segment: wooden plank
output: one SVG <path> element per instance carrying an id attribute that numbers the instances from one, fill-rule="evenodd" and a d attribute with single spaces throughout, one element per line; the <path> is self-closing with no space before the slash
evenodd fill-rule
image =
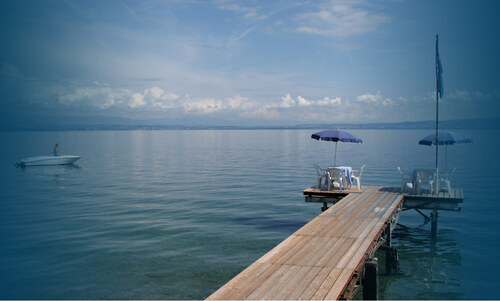
<path id="1" fill-rule="evenodd" d="M 281 285 L 278 290 L 270 291 L 263 295 L 262 299 L 282 300 L 302 282 L 304 281 L 304 277 L 308 275 L 313 268 L 316 274 L 319 271 L 320 267 L 300 266 L 294 266 L 295 270 L 290 270 L 285 281 Z"/>
<path id="2" fill-rule="evenodd" d="M 350 207 L 348 206 L 351 202 L 355 202 L 361 199 L 363 201 L 373 193 L 376 188 L 374 187 L 369 187 L 364 193 L 360 194 L 352 195 L 353 196 L 350 195 L 345 198 L 340 202 L 331 207 L 329 210 L 325 211 L 324 215 L 333 216 L 338 215 L 342 213 L 345 206 L 346 208 Z"/>
<path id="3" fill-rule="evenodd" d="M 265 264 L 263 264 L 256 262 L 248 267 L 218 290 L 208 297 L 207 300 L 221 300 L 225 299 L 229 292 L 231 292 L 239 287 L 243 281 L 255 273 L 255 271 Z"/>
<path id="4" fill-rule="evenodd" d="M 307 265 L 308 259 L 321 249 L 328 241 L 322 237 L 312 237 L 312 238 L 305 247 L 298 251 L 292 257 L 288 258 L 284 264 L 295 265 L 303 265 L 301 266 Z M 313 265 L 315 264 L 310 264 Z"/>
<path id="5" fill-rule="evenodd" d="M 362 210 L 362 208 L 367 208 L 368 206 L 369 205 L 373 203 L 373 198 L 377 198 L 378 194 L 379 193 L 373 192 L 375 193 L 370 193 L 364 194 L 362 195 L 366 195 L 366 198 L 361 198 L 355 203 L 347 209 L 341 213 L 342 215 L 347 216 L 356 209 L 361 206 L 360 210 Z M 382 196 L 377 199 L 380 200 L 384 197 Z"/>
<path id="6" fill-rule="evenodd" d="M 310 242 L 316 239 L 316 237 L 314 236 L 304 236 L 302 243 L 297 245 L 290 249 L 291 250 L 284 255 L 276 259 L 275 263 L 281 264 L 285 264 L 294 256 L 304 248 L 306 248 L 312 243 Z"/>
<path id="7" fill-rule="evenodd" d="M 328 292 L 331 288 L 342 272 L 342 269 L 337 268 L 333 268 L 315 292 L 310 298 L 307 299 L 312 300 L 323 300 Z"/>
<path id="8" fill-rule="evenodd" d="M 372 227 L 373 228 L 377 222 L 377 220 L 372 220 L 359 236 L 358 236 L 350 247 L 344 254 L 341 260 L 337 263 L 336 267 L 339 268 L 344 268 L 350 260 L 353 255 L 355 254 L 359 247 L 362 243 L 370 231 L 373 231 Z"/>
<path id="9" fill-rule="evenodd" d="M 285 288 L 278 294 L 272 297 L 275 300 L 297 300 L 302 293 L 310 286 L 312 281 L 316 278 L 322 269 L 321 267 L 315 266 L 310 267 L 304 267 L 300 272 L 296 274 L 295 278 L 299 279 L 292 279 L 289 283 L 293 284 L 293 287 L 289 290 Z M 300 273 L 304 271 L 308 271 L 305 275 L 302 273 Z"/>
<path id="10" fill-rule="evenodd" d="M 298 230 L 297 234 L 304 235 L 317 235 L 318 231 L 325 231 L 325 229 L 330 229 L 332 224 L 331 220 L 326 219 L 322 219 L 331 215 L 332 211 L 334 212 L 342 208 L 346 205 L 352 200 L 350 197 L 346 197 L 340 202 L 331 207 L 327 210 L 300 229 Z M 318 218 L 323 220 L 319 220 L 318 222 Z"/>
<path id="11" fill-rule="evenodd" d="M 290 251 L 291 248 L 289 246 L 297 244 L 301 242 L 304 238 L 303 236 L 300 236 L 292 234 L 278 245 L 268 252 L 263 256 L 261 258 L 257 259 L 257 262 L 266 263 L 272 263 L 276 260 L 273 260 L 274 257 L 280 257 L 284 254 Z"/>
<path id="12" fill-rule="evenodd" d="M 225 285 L 211 295 L 206 299 L 211 300 L 216 300 L 239 299 L 244 299 L 242 291 L 248 283 L 250 283 L 268 269 L 272 265 L 268 264 L 263 264 L 256 262 L 239 274 Z M 241 297 L 237 298 L 239 294 Z"/>
<path id="13" fill-rule="evenodd" d="M 328 217 L 329 222 L 330 220 L 330 225 L 333 224 L 332 226 L 327 226 L 322 229 L 318 232 L 314 234 L 317 236 L 326 237 L 342 237 L 347 230 L 349 229 L 351 221 L 351 219 L 347 218 L 339 218 L 333 219 L 330 217 Z"/>
<path id="14" fill-rule="evenodd" d="M 321 269 L 315 276 L 306 288 L 306 289 L 301 292 L 297 298 L 297 300 L 312 300 L 314 295 L 317 291 L 321 285 L 330 274 L 333 270 L 330 266 L 330 268 L 324 267 L 326 268 L 321 268 Z M 337 272 L 340 273 L 340 271 Z"/>
<path id="15" fill-rule="evenodd" d="M 332 225 L 332 221 L 328 219 L 323 219 L 320 223 L 322 225 L 316 224 L 316 218 L 307 225 L 303 227 L 303 228 L 299 230 L 298 234 L 303 235 L 329 235 L 332 231 L 332 227 L 327 225 Z M 348 198 L 343 199 L 341 203 L 338 203 L 334 206 L 329 209 L 319 216 L 324 218 L 326 217 L 330 217 L 334 216 L 334 214 L 339 212 L 347 206 L 345 205 L 357 200 L 358 196 L 353 196 L 354 199 Z M 347 222 L 341 219 L 337 219 L 335 225 L 339 223 Z M 312 231 L 309 233 L 305 232 L 307 231 Z M 364 199 L 369 196 L 365 196 Z"/>
<path id="16" fill-rule="evenodd" d="M 341 236 L 328 238 L 322 237 L 317 238 L 325 241 L 299 253 L 297 253 L 295 257 L 291 258 L 287 263 L 288 264 L 314 265 L 318 266 L 322 266 L 332 262 L 334 259 L 333 254 L 339 254 L 341 257 L 342 253 L 341 250 L 344 244 L 339 244 L 345 242 L 347 240 L 342 238 L 350 238 L 354 236 L 353 232 L 354 233 L 364 226 L 362 223 L 357 225 L 350 225 L 346 223 L 345 226 L 345 232 L 343 232 Z M 328 255 L 324 261 L 321 261 L 321 258 L 325 257 L 327 253 Z"/>
<path id="17" fill-rule="evenodd" d="M 307 255 L 304 253 L 296 254 L 295 258 L 291 258 L 291 261 L 286 263 L 293 264 L 293 263 L 298 264 L 318 265 L 318 262 L 312 260 L 317 260 L 319 256 L 322 256 L 326 251 L 330 250 L 332 244 L 335 240 L 339 240 L 339 238 L 351 236 L 351 233 L 354 232 L 359 225 L 354 226 L 347 222 L 343 223 L 339 223 L 340 227 L 333 227 L 333 230 L 337 230 L 330 236 L 317 236 L 317 238 L 322 240 L 325 242 L 320 243 L 316 246 L 308 249 L 307 251 L 311 251 L 312 255 Z M 348 221 L 348 218 L 343 220 Z M 333 244 L 333 246 L 337 245 Z"/>
<path id="18" fill-rule="evenodd" d="M 265 294 L 272 291 L 280 288 L 282 282 L 286 280 L 284 276 L 288 274 L 287 272 L 291 269 L 296 269 L 298 268 L 290 265 L 277 265 L 280 267 L 276 271 L 269 276 L 265 281 L 261 282 L 255 290 L 245 298 L 251 300 L 262 299 Z"/>
<path id="19" fill-rule="evenodd" d="M 327 264 L 335 265 L 340 258 L 341 254 L 337 250 L 341 249 L 343 244 L 346 243 L 350 244 L 355 239 L 343 237 L 340 238 L 334 237 L 328 239 L 327 243 L 321 251 L 322 252 L 316 252 L 313 257 L 309 258 L 312 263 L 313 261 L 315 266 L 322 267 L 329 265 Z M 335 258 L 335 254 L 339 256 L 338 258 Z"/>
<path id="20" fill-rule="evenodd" d="M 358 225 L 356 217 L 350 217 L 341 216 L 335 217 L 330 218 L 330 223 L 334 223 L 335 226 L 331 227 L 326 227 L 320 232 L 316 233 L 316 236 L 329 237 L 342 237 L 349 236 L 352 229 L 355 229 L 354 225 Z"/>
<path id="21" fill-rule="evenodd" d="M 322 235 L 330 237 L 341 237 L 350 236 L 352 230 L 358 228 L 361 222 L 357 220 L 361 214 L 361 212 L 351 212 L 351 216 L 340 216 L 332 217 L 330 218 L 335 218 L 335 222 L 338 223 L 342 223 L 343 227 L 334 232 L 332 230 L 328 232 L 321 233 L 321 236 Z"/>
<path id="22" fill-rule="evenodd" d="M 343 269 L 341 273 L 335 282 L 327 293 L 322 299 L 327 300 L 338 300 L 343 291 L 344 291 L 355 271 L 354 269 Z"/>
<path id="23" fill-rule="evenodd" d="M 347 250 L 351 247 L 355 240 L 356 239 L 351 237 L 347 237 L 345 238 L 341 238 L 337 240 L 339 240 L 339 244 L 337 245 L 335 249 L 329 250 L 325 253 L 325 255 L 320 258 L 316 266 L 336 267 L 345 254 L 346 250 Z"/>
<path id="24" fill-rule="evenodd" d="M 260 287 L 263 282 L 276 272 L 282 266 L 277 264 L 264 264 L 265 269 L 264 269 L 258 274 L 251 275 L 245 280 L 241 284 L 241 285 L 231 290 L 227 289 L 225 294 L 223 295 L 223 299 L 233 299 L 238 300 L 245 299 L 254 291 L 259 287 Z"/>
<path id="25" fill-rule="evenodd" d="M 381 209 L 376 209 L 379 207 L 383 204 L 390 192 L 384 192 L 368 209 L 364 214 L 363 217 L 367 217 L 375 211 Z"/>

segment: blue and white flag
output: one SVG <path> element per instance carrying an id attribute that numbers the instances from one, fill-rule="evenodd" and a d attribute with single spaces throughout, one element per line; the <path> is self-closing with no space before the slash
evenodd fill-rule
<path id="1" fill-rule="evenodd" d="M 442 76 L 443 70 L 442 65 L 440 59 L 438 47 L 438 36 L 436 36 L 436 69 L 437 89 L 437 93 L 439 93 L 439 97 L 442 98 L 443 91 L 443 87 Z"/>

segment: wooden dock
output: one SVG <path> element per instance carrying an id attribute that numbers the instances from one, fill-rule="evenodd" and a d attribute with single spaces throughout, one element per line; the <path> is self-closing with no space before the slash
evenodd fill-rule
<path id="1" fill-rule="evenodd" d="M 375 252 L 381 245 L 390 243 L 390 236 L 402 210 L 403 202 L 403 195 L 391 189 L 370 186 L 372 187 L 363 187 L 361 191 L 344 191 L 332 207 L 327 210 L 297 231 L 211 295 L 208 300 L 276 299 L 340 299 L 351 298 L 354 294 L 366 262 L 372 259 Z"/>
<path id="2" fill-rule="evenodd" d="M 420 194 L 404 193 L 402 194 L 404 199 L 403 208 L 404 210 L 415 209 L 432 209 L 454 211 L 460 211 L 464 196 L 463 195 L 463 190 L 459 189 L 455 189 L 450 192 L 444 192 L 442 191 L 437 194 L 424 193 Z M 346 190 L 342 191 L 336 190 L 331 191 L 321 190 L 313 187 L 303 190 L 306 202 L 323 203 L 323 210 L 327 210 L 327 204 L 334 204 L 336 203 L 346 196 L 352 193 L 359 193 L 356 187 L 351 190 Z M 383 187 L 382 189 L 396 193 L 400 193 L 401 191 L 400 187 Z"/>
<path id="3" fill-rule="evenodd" d="M 404 194 L 404 210 L 415 209 L 431 209 L 453 211 L 460 211 L 462 202 L 464 198 L 462 189 L 456 189 L 450 192 L 440 192 L 436 195 L 430 194 L 422 194 L 418 195 L 412 194 Z"/>

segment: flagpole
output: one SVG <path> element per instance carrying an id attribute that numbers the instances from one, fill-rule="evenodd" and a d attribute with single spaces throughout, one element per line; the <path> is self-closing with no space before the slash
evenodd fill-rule
<path id="1" fill-rule="evenodd" d="M 439 109 L 439 107 L 438 102 L 439 104 L 438 98 L 439 84 L 439 80 L 440 79 L 436 78 L 436 140 L 435 138 L 436 149 L 435 162 L 436 172 L 438 169 L 438 147 L 439 143 L 438 134 L 438 121 L 439 113 L 438 115 Z M 438 35 L 436 35 L 436 51 L 438 48 Z"/>
<path id="2" fill-rule="evenodd" d="M 439 143 L 438 132 L 439 108 L 439 93 L 442 98 L 441 84 L 442 86 L 441 77 L 441 64 L 438 49 L 438 35 L 436 35 L 436 70 L 437 74 L 436 79 L 436 134 L 435 143 L 436 147 L 435 160 L 435 166 L 436 170 L 435 179 L 435 193 L 438 194 L 439 190 L 439 176 L 438 155 L 438 147 Z"/>

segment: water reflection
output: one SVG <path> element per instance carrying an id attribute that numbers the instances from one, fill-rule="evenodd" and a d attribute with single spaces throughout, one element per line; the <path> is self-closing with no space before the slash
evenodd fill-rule
<path id="1" fill-rule="evenodd" d="M 62 176 L 68 173 L 76 171 L 80 171 L 82 168 L 78 165 L 73 163 L 71 164 L 61 165 L 39 166 L 19 166 L 18 168 L 21 172 L 31 176 L 40 177 L 53 176 L 57 179 Z"/>
<path id="2" fill-rule="evenodd" d="M 464 295 L 461 289 L 460 272 L 462 257 L 456 241 L 453 237 L 460 237 L 457 231 L 446 229 L 439 229 L 436 241 L 432 241 L 429 226 L 424 224 L 413 227 L 398 225 L 393 234 L 394 244 L 398 250 L 400 272 L 395 276 L 381 276 L 381 299 L 463 299 Z"/>

